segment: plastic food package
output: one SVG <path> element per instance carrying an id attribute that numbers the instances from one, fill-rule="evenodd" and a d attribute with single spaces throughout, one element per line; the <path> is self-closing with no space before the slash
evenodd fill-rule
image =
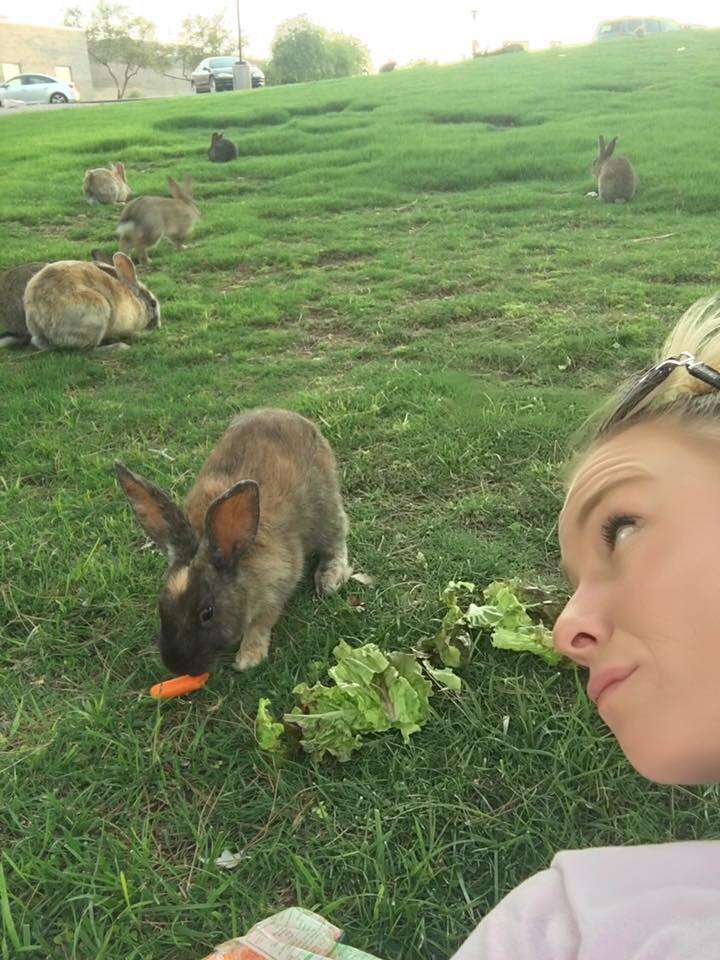
<path id="1" fill-rule="evenodd" d="M 342 943 L 343 932 L 318 915 L 301 908 L 290 908 L 260 922 L 243 936 L 226 942 L 217 947 L 205 960 L 321 960 L 326 957 L 335 960 L 378 960 L 378 958 Z"/>

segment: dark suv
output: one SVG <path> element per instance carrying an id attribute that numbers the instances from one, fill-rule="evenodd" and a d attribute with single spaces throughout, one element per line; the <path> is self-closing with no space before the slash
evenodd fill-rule
<path id="1" fill-rule="evenodd" d="M 233 65 L 238 62 L 236 57 L 231 56 L 205 58 L 195 69 L 190 77 L 192 89 L 196 93 L 214 92 L 233 89 Z M 252 88 L 264 87 L 265 81 L 265 75 L 256 65 L 250 64 Z"/>
<path id="2" fill-rule="evenodd" d="M 626 36 L 643 36 L 682 29 L 681 25 L 673 20 L 661 18 L 623 18 L 615 20 L 609 20 L 599 23 L 594 34 L 594 41 L 601 41 Z"/>

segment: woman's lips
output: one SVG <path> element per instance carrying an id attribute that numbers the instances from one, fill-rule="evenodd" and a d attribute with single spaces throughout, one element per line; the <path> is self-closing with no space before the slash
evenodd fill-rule
<path id="1" fill-rule="evenodd" d="M 591 676 L 588 684 L 587 691 L 589 698 L 597 704 L 601 696 L 610 690 L 615 688 L 632 674 L 638 667 L 627 667 L 621 668 L 617 668 L 606 668 Z"/>

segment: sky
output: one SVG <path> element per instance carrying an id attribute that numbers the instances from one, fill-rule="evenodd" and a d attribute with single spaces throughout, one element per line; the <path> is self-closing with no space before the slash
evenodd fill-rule
<path id="1" fill-rule="evenodd" d="M 267 57 L 275 28 L 285 19 L 303 14 L 322 26 L 356 36 L 367 44 L 375 67 L 392 58 L 402 64 L 418 58 L 452 63 L 470 55 L 473 36 L 482 48 L 499 46 L 504 40 L 525 40 L 535 49 L 547 46 L 552 40 L 568 43 L 588 42 L 598 21 L 626 15 L 650 15 L 668 17 L 687 23 L 720 27 L 720 3 L 716 0 L 646 0 L 648 6 L 634 5 L 632 0 L 511 0 L 490 4 L 474 0 L 443 0 L 434 4 L 405 0 L 254 0 L 239 0 L 243 31 L 248 39 L 247 51 L 251 57 Z M 236 32 L 236 0 L 141 0 L 125 0 L 127 6 L 157 24 L 159 38 L 167 42 L 176 38 L 183 17 L 200 13 L 206 15 L 225 11 L 227 24 Z M 93 4 L 79 0 L 24 0 L 21 16 L 16 3 L 0 0 L 0 15 L 12 20 L 49 25 L 60 25 L 65 6 L 78 5 L 88 10 Z M 475 22 L 472 16 L 473 7 L 478 8 Z"/>

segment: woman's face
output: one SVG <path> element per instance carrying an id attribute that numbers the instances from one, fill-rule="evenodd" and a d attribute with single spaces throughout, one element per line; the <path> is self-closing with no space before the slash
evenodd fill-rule
<path id="1" fill-rule="evenodd" d="M 634 426 L 592 450 L 575 475 L 560 517 L 559 530 L 563 564 L 574 592 L 554 628 L 555 647 L 589 671 L 588 693 L 634 767 L 648 779 L 668 783 L 698 783 L 720 780 L 720 442 L 684 434 L 678 426 L 652 423 Z"/>

